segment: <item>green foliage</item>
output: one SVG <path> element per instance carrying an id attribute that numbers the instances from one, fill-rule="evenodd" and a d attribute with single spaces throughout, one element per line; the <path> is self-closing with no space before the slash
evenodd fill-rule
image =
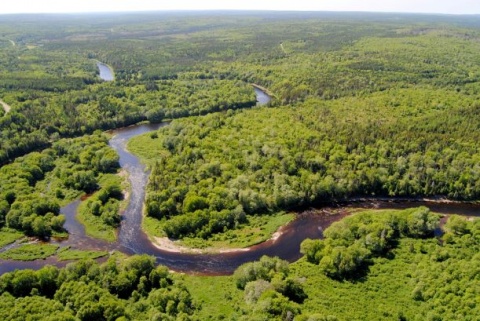
<path id="1" fill-rule="evenodd" d="M 114 255 L 101 266 L 91 260 L 87 260 L 73 263 L 62 269 L 46 266 L 37 271 L 27 270 L 22 270 L 4 274 L 0 278 L 1 308 L 0 315 L 5 315 L 4 320 L 17 320 L 12 317 L 15 310 L 19 311 L 18 317 L 19 321 L 27 312 L 39 319 L 50 320 L 117 320 L 121 317 L 138 320 L 147 319 L 153 316 L 162 320 L 179 319 L 189 320 L 196 309 L 187 289 L 180 284 L 175 284 L 166 267 L 154 267 L 154 258 L 143 255 L 131 257 L 125 260 L 118 260 Z M 55 319 L 48 315 L 55 311 L 59 311 Z M 45 305 L 50 305 L 47 309 L 39 309 Z M 37 301 L 38 309 L 32 307 Z"/>
<path id="2" fill-rule="evenodd" d="M 296 263 L 290 265 L 291 274 L 305 278 L 304 289 L 308 297 L 302 306 L 302 320 L 315 317 L 321 320 L 328 320 L 326 316 L 334 316 L 339 320 L 353 319 L 368 320 L 423 320 L 439 318 L 446 320 L 462 319 L 475 320 L 478 308 L 473 302 L 478 295 L 479 281 L 476 276 L 478 269 L 479 219 L 469 219 L 451 216 L 445 225 L 445 230 L 450 225 L 463 225 L 465 234 L 448 232 L 442 237 L 443 242 L 430 238 L 411 238 L 406 235 L 398 240 L 396 245 L 387 257 L 373 257 L 368 275 L 359 282 L 342 281 L 330 278 L 303 259 Z M 389 215 L 383 211 L 376 211 L 371 214 L 378 217 Z"/>
<path id="3" fill-rule="evenodd" d="M 236 280 L 236 284 L 239 289 L 244 289 L 247 283 L 260 279 L 262 279 L 266 281 L 270 281 L 276 273 L 280 274 L 284 277 L 288 275 L 288 262 L 281 260 L 278 258 L 271 258 L 264 255 L 260 260 L 250 263 L 246 263 L 242 265 L 235 271 L 234 276 Z"/>
<path id="4" fill-rule="evenodd" d="M 77 218 L 85 227 L 87 235 L 97 238 L 112 242 L 116 240 L 117 233 L 116 229 L 120 224 L 120 211 L 124 203 L 123 187 L 124 183 L 120 175 L 104 174 L 99 180 L 100 189 L 79 205 Z"/>
<path id="5" fill-rule="evenodd" d="M 61 321 L 72 321 L 76 320 L 71 311 L 67 309 L 59 303 L 53 300 L 40 296 L 32 296 L 17 298 L 17 299 L 8 293 L 1 294 L 0 305 L 0 319 L 7 321 L 18 321 L 25 320 L 27 317 L 32 320 Z"/>
<path id="6" fill-rule="evenodd" d="M 309 262 L 319 265 L 320 270 L 329 277 L 341 279 L 346 278 L 355 278 L 363 274 L 370 263 L 373 257 L 386 255 L 396 245 L 399 238 L 407 236 L 415 238 L 423 238 L 432 236 L 439 223 L 439 216 L 431 213 L 428 208 L 421 207 L 414 209 L 410 209 L 397 212 L 388 211 L 382 214 L 370 212 L 362 212 L 346 218 L 339 222 L 334 223 L 324 231 L 325 240 L 305 240 L 301 246 L 301 251 Z"/>
<path id="7" fill-rule="evenodd" d="M 103 173 L 118 169 L 118 157 L 112 149 L 107 146 L 107 139 L 101 134 L 72 139 L 66 139 L 56 142 L 52 147 L 41 152 L 35 152 L 17 159 L 11 164 L 6 165 L 0 168 L 0 224 L 23 232 L 27 235 L 47 239 L 53 234 L 63 233 L 64 216 L 60 214 L 60 205 L 73 199 L 83 192 L 90 192 L 97 189 L 98 180 Z M 108 166 L 102 161 L 106 158 L 112 159 Z M 117 195 L 119 191 L 112 190 L 113 194 Z"/>
<path id="8" fill-rule="evenodd" d="M 89 230 L 93 229 L 102 230 L 108 230 L 119 226 L 120 222 L 119 210 L 120 208 L 120 201 L 124 198 L 120 184 L 114 180 L 113 182 L 106 182 L 102 188 L 95 193 L 83 204 L 79 207 L 79 214 L 82 221 L 86 222 Z M 92 226 L 91 221 L 95 221 L 95 224 L 98 220 L 90 216 L 95 216 L 99 218 L 102 226 Z M 89 232 L 86 233 L 99 234 L 92 231 Z"/>
<path id="9" fill-rule="evenodd" d="M 4 228 L 3 227 L 0 231 L 0 248 L 2 248 L 7 245 L 10 244 L 23 237 L 23 234 L 15 230 Z"/>
<path id="10" fill-rule="evenodd" d="M 256 104 L 254 90 L 244 82 L 239 80 L 220 79 L 219 75 L 214 74 L 207 79 L 200 79 L 195 75 L 186 74 L 177 80 L 163 80 L 153 83 L 159 91 L 148 90 L 145 86 L 146 80 L 131 83 L 124 88 L 117 88 L 114 83 L 100 83 L 90 77 L 89 83 L 82 83 L 74 88 L 58 88 L 55 93 L 49 88 L 64 80 L 65 76 L 57 78 L 42 74 L 34 76 L 39 83 L 44 83 L 45 87 L 33 85 L 25 87 L 25 81 L 22 72 L 6 70 L 2 73 L 8 77 L 4 82 L 13 81 L 7 86 L 9 100 L 16 108 L 0 119 L 1 141 L 0 164 L 6 163 L 35 149 L 48 147 L 52 142 L 64 137 L 78 136 L 92 133 L 98 129 L 104 130 L 127 126 L 143 121 L 159 122 L 166 118 L 176 118 L 224 110 L 250 107 Z M 72 59 L 84 69 L 91 69 L 95 64 L 86 55 L 87 48 L 73 49 L 69 40 L 61 40 L 66 48 L 50 48 L 38 51 L 38 55 L 53 55 L 64 50 L 81 50 L 85 56 L 67 55 Z M 107 155 L 98 162 L 103 170 L 115 169 L 115 155 Z M 33 62 L 29 67 L 39 67 L 39 62 Z M 26 133 L 22 136 L 17 135 L 18 131 Z M 121 76 L 121 72 L 117 69 L 117 75 Z M 81 72 L 77 66 L 71 66 Z"/>
<path id="11" fill-rule="evenodd" d="M 0 98 L 13 108 L 0 118 L 0 226 L 47 238 L 61 229 L 60 205 L 99 188 L 102 173 L 115 173 L 119 158 L 106 146 L 106 138 L 98 135 L 76 139 L 66 138 L 137 123 L 222 112 L 211 116 L 187 118 L 131 143 L 129 148 L 145 158 L 152 168 L 146 203 L 147 218 L 158 222 L 170 236 L 208 238 L 220 236 L 249 223 L 247 215 L 262 214 L 359 196 L 444 197 L 462 200 L 477 200 L 480 194 L 479 147 L 479 37 L 477 17 L 311 13 L 200 14 L 159 13 L 95 17 L 93 25 L 87 16 L 0 17 Z M 214 285 L 208 292 L 222 304 L 222 315 L 202 314 L 203 319 L 224 318 L 252 320 L 267 319 L 331 320 L 339 319 L 388 320 L 476 319 L 478 311 L 478 222 L 452 218 L 446 225 L 442 245 L 429 237 L 437 220 L 422 210 L 413 210 L 406 216 L 353 222 L 353 231 L 340 224 L 326 232 L 327 240 L 306 242 L 301 248 L 309 261 L 320 263 L 324 271 L 306 261 L 297 262 L 287 278 L 278 273 L 244 283 L 250 303 L 243 302 L 244 293 Z M 126 264 L 109 261 L 101 267 L 90 261 L 67 267 L 56 276 L 54 270 L 45 272 L 43 289 L 35 272 L 8 273 L 1 282 L 19 297 L 1 293 L 1 320 L 46 319 L 187 319 L 197 312 L 186 289 L 173 283 L 165 270 L 154 270 L 148 258 Z M 101 191 L 90 217 L 114 224 L 117 212 L 115 198 Z M 268 108 L 232 111 L 256 104 L 250 82 L 267 88 L 276 96 Z M 115 70 L 115 82 L 103 83 L 97 76 L 96 58 Z M 361 283 L 339 282 L 324 275 L 351 276 L 367 266 L 371 270 Z M 305 297 L 292 275 L 300 278 Z"/>
<path id="12" fill-rule="evenodd" d="M 27 244 L 12 248 L 0 253 L 0 259 L 6 259 L 15 260 L 28 261 L 40 259 L 44 259 L 55 254 L 59 246 L 51 244 Z"/>
<path id="13" fill-rule="evenodd" d="M 330 101 L 309 100 L 294 107 L 280 107 L 275 109 L 261 108 L 239 112 L 230 117 L 225 114 L 215 114 L 176 121 L 159 130 L 157 140 L 147 136 L 135 138 L 129 143 L 130 150 L 147 159 L 152 168 L 146 201 L 147 215 L 160 219 L 167 218 L 176 222 L 175 217 L 187 215 L 190 219 L 178 219 L 186 223 L 202 213 L 193 211 L 187 197 L 196 196 L 201 198 L 203 207 L 208 206 L 209 212 L 231 210 L 240 206 L 246 214 L 260 214 L 354 197 L 371 196 L 412 197 L 442 195 L 446 197 L 460 199 L 476 199 L 479 194 L 479 172 L 475 169 L 479 159 L 476 132 L 463 130 L 477 121 L 476 104 L 470 95 L 463 95 L 452 91 L 427 88 L 404 88 L 388 90 L 367 95 Z M 187 231 L 194 234 L 202 232 L 198 225 L 189 223 Z M 449 106 L 441 109 L 431 100 L 435 97 Z M 188 235 L 188 233 L 175 233 L 175 237 Z"/>
<path id="14" fill-rule="evenodd" d="M 478 313 L 478 306 L 474 303 L 480 289 L 478 276 L 479 219 L 457 218 L 453 221 L 460 219 L 465 223 L 467 233 L 462 235 L 458 234 L 451 236 L 447 232 L 443 237 L 443 243 L 433 238 L 412 238 L 408 236 L 408 231 L 396 241 L 396 245 L 390 249 L 387 256 L 373 256 L 368 275 L 360 280 L 339 280 L 328 277 L 304 258 L 289 265 L 289 274 L 285 277 L 274 274 L 271 281 L 260 279 L 247 283 L 244 292 L 236 288 L 236 276 L 220 277 L 180 276 L 191 291 L 193 299 L 202 303 L 202 310 L 195 314 L 202 320 L 238 319 L 243 320 L 283 320 L 282 315 L 283 308 L 289 306 L 291 313 L 301 308 L 300 314 L 295 315 L 295 320 L 421 320 L 427 320 L 440 317 L 446 320 L 464 319 L 475 320 Z M 405 211 L 371 211 L 366 215 L 372 217 L 371 221 L 360 218 L 360 213 L 348 218 L 358 223 L 364 222 L 358 230 L 376 230 L 379 222 L 398 215 L 406 219 L 419 209 L 412 209 Z M 300 285 L 306 297 L 298 306 L 282 292 L 289 279 Z M 452 236 L 450 243 L 445 241 Z"/>
<path id="15" fill-rule="evenodd" d="M 444 241 L 453 245 L 456 244 L 459 248 L 463 246 L 475 246 L 479 242 L 480 230 L 480 221 L 477 219 L 471 220 L 467 220 L 463 217 L 452 215 L 448 219 L 444 227 L 446 232 L 443 237 Z"/>
<path id="16" fill-rule="evenodd" d="M 244 264 L 235 271 L 233 277 L 236 281 L 237 288 L 244 289 L 246 303 L 250 305 L 253 310 L 257 314 L 272 318 L 280 317 L 283 320 L 291 320 L 296 315 L 300 314 L 300 307 L 295 303 L 302 303 L 307 297 L 300 282 L 291 278 L 287 278 L 289 274 L 288 263 L 277 258 L 272 258 L 264 256 L 258 261 Z"/>
<path id="17" fill-rule="evenodd" d="M 181 238 L 187 236 L 197 236 L 203 238 L 207 238 L 212 235 L 227 230 L 246 222 L 246 218 L 245 214 L 241 208 L 238 207 L 232 210 L 224 210 L 219 212 L 206 210 L 198 210 L 189 215 L 176 216 L 168 220 L 164 225 L 164 231 L 169 237 L 176 238 Z"/>
<path id="18" fill-rule="evenodd" d="M 109 218 L 110 216 L 103 216 L 103 217 L 94 215 L 93 213 L 99 213 L 101 208 L 103 208 L 99 203 L 86 201 L 88 202 L 81 203 L 78 209 L 77 220 L 78 218 L 79 222 L 85 226 L 85 233 L 90 236 L 96 238 L 108 241 L 109 242 L 113 242 L 116 240 L 117 236 L 116 228 L 117 224 L 115 222 L 120 220 L 118 213 L 118 206 L 111 206 L 115 204 L 110 203 L 105 207 L 107 211 L 107 215 L 111 215 L 115 219 L 110 221 L 109 219 L 106 222 L 103 218 Z M 106 223 L 108 222 L 115 223 L 112 225 Z"/>
<path id="19" fill-rule="evenodd" d="M 146 204 L 147 215 L 160 219 L 188 215 L 175 220 L 168 229 L 171 237 L 197 236 L 205 237 L 235 228 L 238 222 L 231 211 L 240 206 L 245 214 L 260 214 L 356 196 L 444 196 L 457 199 L 476 199 L 480 194 L 477 140 L 479 79 L 477 25 L 471 18 L 350 14 L 302 13 L 301 18 L 287 13 L 242 15 L 235 19 L 204 13 L 193 19 L 189 15 L 171 14 L 146 15 L 140 19 L 134 15 L 98 18 L 101 23 L 86 29 L 88 17 L 71 20 L 36 17 L 30 22 L 2 17 L 5 42 L 13 40 L 17 46 L 7 46 L 1 53 L 1 96 L 13 109 L 0 120 L 0 163 L 7 163 L 30 151 L 50 146 L 60 139 L 145 121 L 156 121 L 229 110 L 226 114 L 183 120 L 149 136 L 153 147 L 145 151 L 153 168 Z M 64 171 L 65 186 L 91 193 L 97 188 L 97 171 L 115 172 L 117 159 L 113 152 L 86 148 L 71 160 L 80 167 Z M 267 88 L 276 96 L 269 107 L 236 114 L 232 110 L 252 106 L 256 103 L 251 83 Z M 105 83 L 97 78 L 96 59 L 114 68 L 116 81 Z M 46 171 L 32 166 L 26 177 L 27 184 L 32 187 Z M 0 201 L 0 223 L 3 219 L 6 205 Z M 14 225 L 21 226 L 18 213 L 11 218 Z M 60 199 L 63 185 L 53 190 Z M 111 214 L 105 219 L 114 224 Z"/>

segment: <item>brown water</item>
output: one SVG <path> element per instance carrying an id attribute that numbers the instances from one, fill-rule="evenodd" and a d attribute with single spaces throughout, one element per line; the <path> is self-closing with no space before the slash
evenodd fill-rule
<path id="1" fill-rule="evenodd" d="M 259 259 L 262 255 L 276 256 L 289 261 L 294 261 L 302 257 L 299 251 L 301 242 L 307 238 L 320 238 L 324 229 L 349 214 L 353 208 L 376 209 L 402 209 L 411 207 L 424 206 L 428 207 L 433 211 L 444 214 L 456 214 L 470 216 L 479 216 L 480 210 L 480 204 L 458 203 L 446 203 L 439 201 L 426 201 L 411 199 L 380 199 L 351 201 L 344 204 L 338 204 L 320 209 L 303 211 L 297 215 L 296 219 L 283 228 L 281 236 L 277 239 L 268 241 L 252 247 L 247 251 L 212 254 L 198 254 L 174 253 L 160 250 L 153 246 L 141 229 L 142 209 L 149 174 L 144 165 L 140 163 L 139 159 L 126 150 L 126 144 L 130 138 L 159 128 L 168 124 L 143 124 L 120 129 L 113 131 L 114 137 L 110 140 L 110 144 L 120 155 L 120 166 L 128 172 L 131 185 L 131 192 L 129 205 L 122 214 L 123 218 L 118 233 L 118 242 L 110 243 L 85 236 L 85 229 L 75 218 L 76 210 L 81 200 L 75 201 L 62 208 L 61 212 L 66 215 L 65 228 L 70 232 L 67 240 L 54 240 L 50 242 L 79 249 L 90 249 L 111 251 L 118 250 L 128 254 L 148 254 L 156 257 L 157 263 L 165 265 L 172 270 L 194 274 L 213 275 L 220 275 L 231 274 L 240 264 Z M 47 259 L 28 262 L 0 260 L 0 274 L 17 269 L 31 268 L 37 269 L 47 264 L 63 266 L 68 262 L 58 262 L 52 257 Z"/>

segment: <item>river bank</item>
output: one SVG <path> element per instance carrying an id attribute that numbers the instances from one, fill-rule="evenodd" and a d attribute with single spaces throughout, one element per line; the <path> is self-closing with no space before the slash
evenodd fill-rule
<path id="1" fill-rule="evenodd" d="M 267 88 L 257 84 L 253 83 L 252 85 L 253 87 L 258 89 L 267 95 L 271 97 L 275 97 L 275 95 L 269 90 Z"/>
<path id="2" fill-rule="evenodd" d="M 114 72 L 112 67 L 106 64 L 99 61 L 96 61 L 97 66 L 99 70 L 99 76 L 102 80 L 107 81 L 114 81 L 115 79 L 115 77 Z"/>
<path id="3" fill-rule="evenodd" d="M 361 209 L 402 209 L 410 207 L 427 206 L 433 211 L 443 214 L 458 214 L 468 216 L 478 216 L 480 212 L 480 204 L 476 203 L 455 202 L 444 198 L 423 199 L 401 198 L 376 198 L 360 197 L 340 202 L 325 204 L 320 209 L 305 209 L 297 213 L 296 218 L 281 228 L 266 241 L 246 248 L 218 249 L 220 250 L 186 248 L 169 239 L 161 238 L 152 242 L 142 229 L 142 211 L 149 174 L 144 164 L 134 155 L 127 150 L 127 141 L 136 136 L 157 130 L 169 123 L 154 124 L 145 123 L 111 131 L 110 146 L 115 149 L 119 156 L 119 162 L 124 175 L 128 174 L 130 185 L 129 202 L 123 213 L 123 218 L 119 229 L 117 242 L 111 243 L 86 237 L 84 228 L 75 218 L 80 201 L 76 201 L 62 208 L 61 213 L 65 214 L 67 219 L 65 227 L 69 232 L 68 240 L 60 240 L 62 246 L 74 245 L 78 249 L 87 250 L 94 249 L 108 252 L 117 250 L 129 255 L 136 254 L 146 254 L 154 256 L 157 264 L 165 265 L 173 271 L 195 274 L 210 275 L 224 275 L 232 273 L 239 265 L 259 259 L 263 255 L 276 256 L 292 262 L 301 258 L 300 245 L 306 238 L 317 239 L 322 237 L 324 229 L 340 219 Z M 55 263 L 54 257 L 44 261 L 18 262 L 4 261 L 0 260 L 0 274 L 18 268 L 39 268 L 45 264 L 64 265 L 65 261 Z"/>
<path id="4" fill-rule="evenodd" d="M 181 241 L 171 239 L 167 237 L 152 237 L 151 240 L 153 245 L 159 250 L 174 253 L 186 253 L 207 254 L 211 254 L 234 253 L 250 251 L 254 246 L 261 244 L 265 242 L 275 242 L 283 235 L 286 228 L 289 225 L 287 224 L 280 227 L 272 234 L 270 238 L 262 242 L 246 247 L 214 247 L 198 248 L 186 246 L 181 244 Z"/>

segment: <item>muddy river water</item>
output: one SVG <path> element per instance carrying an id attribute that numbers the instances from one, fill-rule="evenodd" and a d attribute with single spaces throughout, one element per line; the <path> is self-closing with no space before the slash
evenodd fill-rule
<path id="1" fill-rule="evenodd" d="M 137 157 L 127 151 L 126 146 L 129 139 L 135 136 L 146 133 L 168 124 L 142 124 L 114 130 L 110 145 L 120 154 L 120 166 L 128 172 L 131 185 L 131 191 L 128 206 L 122 214 L 122 221 L 118 233 L 118 241 L 111 243 L 91 238 L 86 235 L 83 226 L 75 219 L 76 209 L 82 200 L 77 200 L 62 208 L 61 212 L 67 216 L 65 227 L 69 233 L 69 238 L 65 240 L 52 240 L 51 242 L 66 246 L 70 245 L 77 249 L 118 250 L 128 254 L 148 254 L 154 256 L 158 264 L 162 264 L 176 271 L 194 274 L 213 275 L 231 274 L 240 264 L 258 259 L 263 255 L 276 256 L 289 261 L 294 261 L 300 258 L 300 243 L 307 238 L 320 238 L 324 229 L 334 222 L 348 215 L 353 208 L 370 208 L 399 209 L 420 206 L 427 206 L 433 211 L 445 214 L 453 213 L 470 216 L 478 216 L 480 212 L 480 204 L 452 203 L 436 201 L 379 199 L 369 200 L 357 200 L 342 204 L 330 205 L 320 209 L 302 211 L 298 213 L 296 219 L 281 229 L 281 234 L 276 240 L 270 240 L 252 247 L 248 250 L 225 253 L 208 254 L 190 253 L 177 253 L 160 250 L 152 244 L 141 228 L 142 214 L 142 209 L 149 173 Z M 53 257 L 45 260 L 26 262 L 0 260 L 0 274 L 16 269 L 31 268 L 37 269 L 46 264 L 62 266 L 69 262 L 59 262 Z"/>

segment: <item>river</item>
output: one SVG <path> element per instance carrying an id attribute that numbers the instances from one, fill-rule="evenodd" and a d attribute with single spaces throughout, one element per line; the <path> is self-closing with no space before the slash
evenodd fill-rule
<path id="1" fill-rule="evenodd" d="M 259 106 L 268 104 L 271 100 L 271 97 L 268 95 L 263 91 L 256 87 L 254 87 L 255 92 L 257 97 L 257 105 L 259 105 Z"/>
<path id="2" fill-rule="evenodd" d="M 280 237 L 275 240 L 270 240 L 252 247 L 246 251 L 239 251 L 227 253 L 205 254 L 175 253 L 161 250 L 153 246 L 141 228 L 143 202 L 149 174 L 136 156 L 126 151 L 126 144 L 132 137 L 155 130 L 168 124 L 142 124 L 119 129 L 112 131 L 113 137 L 108 144 L 119 153 L 120 166 L 128 172 L 131 185 L 129 205 L 122 214 L 122 221 L 118 233 L 118 242 L 110 243 L 91 238 L 85 235 L 84 227 L 74 218 L 80 199 L 62 208 L 61 212 L 67 216 L 65 227 L 69 232 L 69 238 L 65 240 L 52 240 L 53 243 L 58 243 L 63 246 L 70 245 L 77 249 L 118 250 L 128 254 L 148 254 L 154 256 L 158 264 L 163 264 L 175 271 L 206 275 L 221 275 L 230 274 L 241 264 L 258 259 L 263 255 L 276 256 L 289 261 L 296 261 L 301 255 L 299 251 L 301 242 L 307 238 L 322 238 L 322 231 L 332 223 L 348 215 L 352 208 L 372 208 L 399 209 L 417 206 L 427 206 L 433 211 L 445 214 L 454 213 L 471 216 L 477 216 L 480 211 L 480 204 L 432 202 L 417 200 L 393 200 L 389 199 L 361 200 L 315 210 L 309 210 L 299 213 L 294 221 L 283 227 Z M 47 263 L 62 266 L 68 262 L 58 262 L 52 257 L 45 260 L 39 260 L 31 262 L 0 260 L 0 274 L 16 269 L 31 268 L 39 268 Z"/>
<path id="3" fill-rule="evenodd" d="M 110 66 L 107 65 L 101 62 L 97 62 L 97 66 L 99 70 L 99 76 L 102 80 L 107 81 L 113 81 L 115 77 L 114 78 L 114 73 Z"/>

